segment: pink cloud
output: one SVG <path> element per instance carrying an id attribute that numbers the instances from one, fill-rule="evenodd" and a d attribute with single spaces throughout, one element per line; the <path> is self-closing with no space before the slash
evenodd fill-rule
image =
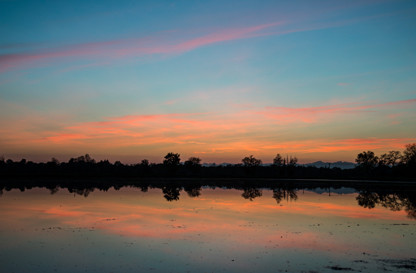
<path id="1" fill-rule="evenodd" d="M 415 142 L 416 138 L 356 138 L 332 140 L 328 139 L 298 140 L 263 140 L 256 135 L 250 137 L 250 133 L 255 126 L 259 126 L 259 130 L 264 134 L 264 127 L 270 126 L 270 121 L 259 121 L 260 117 L 247 115 L 245 119 L 238 115 L 232 117 L 216 116 L 209 114 L 167 114 L 165 115 L 137 115 L 109 118 L 103 121 L 82 123 L 65 128 L 62 132 L 56 132 L 42 140 L 47 143 L 70 146 L 78 143 L 87 145 L 91 142 L 101 147 L 126 147 L 131 146 L 154 147 L 162 145 L 178 145 L 186 150 L 201 154 L 232 154 L 244 152 L 249 152 L 265 156 L 276 151 L 299 154 L 312 153 L 329 153 L 347 151 L 359 151 L 371 149 L 381 150 L 402 149 L 405 144 Z"/>
<path id="2" fill-rule="evenodd" d="M 365 112 L 373 112 L 382 109 L 391 108 L 396 106 L 407 107 L 416 104 L 416 99 L 410 99 L 406 100 L 396 101 L 378 104 L 370 104 L 364 105 L 356 103 L 342 104 L 300 108 L 280 107 L 268 107 L 259 113 L 280 123 L 290 123 L 298 121 L 306 123 L 313 123 L 318 121 L 322 118 L 337 114 L 355 114 Z"/>
<path id="3" fill-rule="evenodd" d="M 0 73 L 19 66 L 28 65 L 42 61 L 51 61 L 64 58 L 73 57 L 104 58 L 111 60 L 129 57 L 138 57 L 155 54 L 177 54 L 193 50 L 200 47 L 221 42 L 249 38 L 258 36 L 260 31 L 283 24 L 280 22 L 272 23 L 246 27 L 240 28 L 231 28 L 213 32 L 209 34 L 202 35 L 196 38 L 186 39 L 180 42 L 167 41 L 162 37 L 155 38 L 149 37 L 138 39 L 130 39 L 109 41 L 81 44 L 70 47 L 57 49 L 43 52 L 36 52 L 24 54 L 9 54 L 0 56 Z"/>
<path id="4" fill-rule="evenodd" d="M 49 120 L 41 119 L 36 123 L 36 114 L 24 121 L 14 120 L 0 130 L 3 134 L 0 140 L 9 150 L 38 148 L 43 151 L 58 150 L 95 153 L 103 152 L 121 154 L 151 154 L 157 157 L 168 150 L 173 150 L 190 155 L 203 154 L 203 160 L 225 160 L 220 158 L 240 158 L 247 154 L 253 154 L 268 163 L 278 153 L 297 155 L 301 160 L 306 155 L 321 153 L 333 154 L 337 156 L 350 154 L 350 158 L 340 158 L 336 160 L 351 160 L 359 152 L 366 150 L 373 150 L 378 153 L 393 150 L 402 150 L 405 144 L 416 142 L 416 138 L 406 137 L 391 138 L 380 136 L 376 138 L 371 136 L 357 137 L 350 135 L 342 139 L 337 138 L 329 131 L 325 137 L 318 136 L 310 137 L 304 126 L 308 123 L 337 120 L 337 115 L 342 115 L 375 111 L 382 111 L 386 118 L 391 112 L 384 112 L 393 108 L 392 117 L 397 118 L 397 109 L 412 107 L 416 99 L 374 104 L 360 104 L 354 103 L 302 108 L 270 107 L 259 111 L 254 108 L 235 112 L 179 113 L 144 115 L 130 115 L 104 118 L 91 122 L 59 122 L 68 126 L 62 127 L 57 125 L 54 131 L 36 130 L 28 130 L 32 124 L 48 124 Z M 296 139 L 286 135 L 281 135 L 281 131 L 292 132 L 298 136 Z M 331 130 L 330 123 L 326 130 Z M 207 159 L 215 157 L 218 159 Z"/>
<path id="5" fill-rule="evenodd" d="M 356 138 L 352 139 L 339 139 L 335 140 L 325 139 L 303 140 L 291 141 L 283 141 L 278 144 L 271 143 L 265 143 L 262 145 L 257 146 L 260 151 L 277 150 L 283 153 L 299 154 L 318 153 L 352 152 L 360 152 L 366 150 L 386 151 L 393 149 L 402 150 L 406 144 L 415 142 L 416 138 Z"/>

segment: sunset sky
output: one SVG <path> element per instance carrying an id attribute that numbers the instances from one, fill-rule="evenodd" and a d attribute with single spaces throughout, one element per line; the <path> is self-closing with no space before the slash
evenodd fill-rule
<path id="1" fill-rule="evenodd" d="M 180 153 L 183 160 L 191 156 L 201 157 L 202 162 L 240 162 L 243 157 L 251 154 L 267 163 L 278 153 L 298 156 L 300 163 L 316 161 L 354 161 L 356 154 L 365 150 L 372 150 L 378 154 L 392 150 L 403 150 L 405 144 L 416 142 L 416 1 L 222 1 L 0 1 L 0 157 L 45 161 L 53 156 L 62 161 L 87 153 L 96 159 L 120 160 L 124 163 L 136 163 L 145 158 L 159 163 L 167 152 Z"/>

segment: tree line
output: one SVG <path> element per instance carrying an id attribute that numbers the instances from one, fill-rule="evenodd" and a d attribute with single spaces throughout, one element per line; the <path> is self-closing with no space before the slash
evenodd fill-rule
<path id="1" fill-rule="evenodd" d="M 269 165 L 263 164 L 262 160 L 256 158 L 252 155 L 243 158 L 240 164 L 202 166 L 200 157 L 191 157 L 182 163 L 180 154 L 171 152 L 166 154 L 161 164 L 151 163 L 146 158 L 135 164 L 124 164 L 119 161 L 112 163 L 107 160 L 96 161 L 88 154 L 70 159 L 68 162 L 59 162 L 55 157 L 45 163 L 37 163 L 23 159 L 19 161 L 7 160 L 0 158 L 0 177 L 131 177 L 188 177 L 195 178 L 199 177 L 214 178 L 243 178 L 247 177 L 258 178 L 314 178 L 337 179 L 386 179 L 395 180 L 416 178 L 416 143 L 406 145 L 403 152 L 393 151 L 377 156 L 371 151 L 364 151 L 358 154 L 355 161 L 357 165 L 354 169 L 326 168 L 299 165 L 296 157 L 288 156 L 284 157 L 278 154 L 273 158 L 273 163 Z"/>

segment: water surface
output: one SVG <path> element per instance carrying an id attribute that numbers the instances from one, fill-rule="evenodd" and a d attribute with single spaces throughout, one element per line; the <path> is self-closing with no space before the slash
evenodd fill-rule
<path id="1" fill-rule="evenodd" d="M 382 271 L 411 272 L 416 269 L 416 225 L 413 200 L 394 193 L 381 195 L 376 193 L 355 190 L 351 188 L 329 189 L 254 189 L 195 188 L 184 191 L 181 187 L 165 188 L 141 188 L 124 187 L 118 190 L 99 191 L 81 190 L 70 192 L 66 189 L 48 189 L 35 188 L 22 192 L 16 189 L 4 191 L 0 197 L 0 240 L 0 256 L 1 272 L 196 272 L 330 272 L 339 270 L 348 272 L 378 272 Z"/>

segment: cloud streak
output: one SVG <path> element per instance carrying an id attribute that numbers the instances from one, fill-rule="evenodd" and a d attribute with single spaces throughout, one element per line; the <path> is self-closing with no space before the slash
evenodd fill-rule
<path id="1" fill-rule="evenodd" d="M 171 37 L 171 31 L 160 33 L 154 35 L 141 38 L 137 38 L 85 43 L 42 51 L 27 51 L 27 53 L 13 54 L 6 54 L 0 55 L 0 73 L 19 68 L 47 65 L 51 63 L 64 60 L 68 61 L 72 61 L 81 59 L 90 61 L 99 59 L 98 63 L 100 64 L 118 60 L 128 60 L 132 58 L 139 58 L 154 55 L 169 55 L 180 54 L 194 50 L 205 46 L 229 41 L 259 37 L 284 35 L 292 33 L 311 31 L 322 29 L 337 27 L 348 24 L 354 23 L 356 21 L 342 21 L 333 23 L 313 24 L 306 27 L 300 27 L 294 22 L 277 21 L 269 23 L 236 28 L 232 28 L 218 29 L 207 31 L 209 33 L 201 33 L 196 37 L 184 37 L 177 39 Z M 86 67 L 91 66 L 91 64 L 85 64 L 78 67 Z M 175 32 L 176 36 L 181 35 Z M 366 20 L 361 18 L 356 20 Z"/>
<path id="2" fill-rule="evenodd" d="M 265 160 L 272 157 L 275 152 L 296 154 L 341 153 L 347 152 L 352 153 L 370 149 L 378 151 L 401 150 L 405 144 L 416 142 L 416 138 L 406 137 L 376 137 L 358 132 L 341 138 L 329 131 L 324 134 L 311 136 L 310 131 L 315 125 L 338 122 L 340 116 L 370 114 L 377 113 L 376 118 L 387 119 L 392 116 L 397 119 L 407 115 L 405 111 L 416 104 L 416 98 L 382 103 L 355 103 L 328 105 L 315 107 L 269 107 L 261 109 L 256 108 L 225 112 L 178 113 L 143 115 L 130 115 L 110 117 L 90 122 L 72 122 L 65 127 L 48 124 L 48 120 L 32 115 L 32 120 L 19 121 L 13 120 L 1 130 L 3 137 L 0 137 L 0 142 L 5 147 L 17 148 L 36 147 L 44 151 L 54 149 L 75 149 L 82 152 L 96 153 L 101 150 L 131 154 L 139 151 L 157 156 L 169 150 L 174 150 L 182 153 L 199 155 L 204 158 L 221 157 L 234 157 L 239 158 L 242 154 L 251 153 L 261 157 Z M 59 120 L 59 124 L 68 123 Z M 289 133 L 282 136 L 282 132 Z"/>
<path id="3" fill-rule="evenodd" d="M 103 58 L 111 60 L 121 59 L 131 57 L 140 57 L 155 54 L 178 54 L 193 50 L 208 45 L 229 41 L 250 38 L 262 35 L 273 35 L 271 34 L 262 34 L 261 31 L 275 27 L 283 24 L 283 22 L 275 22 L 271 23 L 239 28 L 231 28 L 214 31 L 208 34 L 202 34 L 198 37 L 194 38 L 183 39 L 178 42 L 166 40 L 166 37 L 147 37 L 139 39 L 131 39 L 107 41 L 81 44 L 42 52 L 31 52 L 24 54 L 10 54 L 0 55 L 0 73 L 20 66 L 32 65 L 41 62 L 50 62 L 66 58 Z"/>
<path id="4" fill-rule="evenodd" d="M 406 100 L 375 104 L 366 104 L 366 105 L 355 103 L 320 106 L 314 107 L 293 108 L 287 107 L 268 107 L 264 110 L 259 112 L 261 114 L 280 123 L 302 122 L 307 123 L 314 123 L 324 118 L 330 117 L 334 115 L 347 114 L 359 114 L 365 112 L 372 112 L 388 108 L 392 108 L 399 107 L 404 108 L 412 106 L 416 104 L 416 99 L 410 99 Z"/>

